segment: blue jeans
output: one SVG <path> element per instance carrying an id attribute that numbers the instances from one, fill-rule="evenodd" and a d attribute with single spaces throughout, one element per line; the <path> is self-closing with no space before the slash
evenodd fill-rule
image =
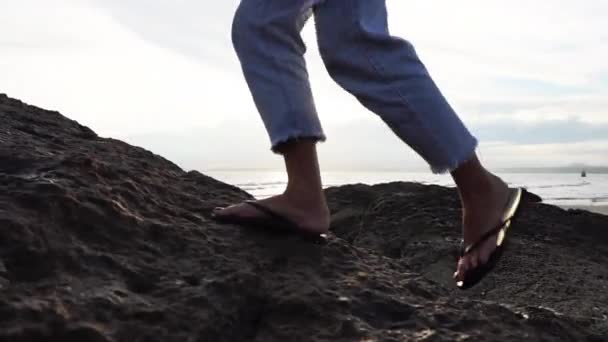
<path id="1" fill-rule="evenodd" d="M 453 170 L 473 156 L 478 142 L 470 133 L 440 92 L 410 43 L 389 34 L 385 0 L 242 0 L 233 21 L 233 43 L 255 103 L 269 135 L 273 152 L 283 143 L 306 138 L 324 142 L 326 138 L 317 114 L 308 78 L 304 55 L 306 48 L 300 34 L 307 19 L 314 13 L 320 53 L 330 75 L 340 86 L 352 94 L 367 108 L 378 115 L 399 137 L 427 161 L 434 173 L 440 173 Z"/>

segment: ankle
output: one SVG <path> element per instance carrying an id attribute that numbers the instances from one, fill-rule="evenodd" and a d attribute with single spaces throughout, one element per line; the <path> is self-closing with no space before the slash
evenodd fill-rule
<path id="1" fill-rule="evenodd" d="M 464 204 L 478 204 L 490 201 L 496 198 L 503 196 L 506 191 L 508 191 L 508 186 L 498 177 L 491 174 L 487 180 L 481 181 L 479 183 L 463 189 L 459 189 L 461 199 Z"/>
<path id="2" fill-rule="evenodd" d="M 325 205 L 325 197 L 323 191 L 321 187 L 315 187 L 311 186 L 307 187 L 303 187 L 289 186 L 286 189 L 283 193 L 284 198 L 289 202 L 295 205 L 309 207 L 314 206 Z"/>

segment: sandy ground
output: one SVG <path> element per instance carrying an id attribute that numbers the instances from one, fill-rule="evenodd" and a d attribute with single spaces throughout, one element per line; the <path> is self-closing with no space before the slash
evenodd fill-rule
<path id="1" fill-rule="evenodd" d="M 91 130 L 54 112 L 46 111 L 0 94 L 0 341 L 166 342 L 201 341 L 224 342 L 274 342 L 295 341 L 326 342 L 397 341 L 608 341 L 608 217 L 579 210 L 568 211 L 540 202 L 541 198 L 527 192 L 508 235 L 509 246 L 494 271 L 477 286 L 465 292 L 456 289 L 452 275 L 456 265 L 461 236 L 460 198 L 454 188 L 398 182 L 370 186 L 359 184 L 325 189 L 333 221 L 327 242 L 316 242 L 262 228 L 220 224 L 211 219 L 212 209 L 253 198 L 242 190 L 193 171 L 187 172 L 162 157 L 114 139 L 100 138 Z"/>
<path id="2" fill-rule="evenodd" d="M 574 205 L 572 206 L 562 206 L 562 208 L 567 209 L 575 209 L 584 210 L 604 215 L 608 215 L 608 205 L 595 206 L 581 205 Z"/>

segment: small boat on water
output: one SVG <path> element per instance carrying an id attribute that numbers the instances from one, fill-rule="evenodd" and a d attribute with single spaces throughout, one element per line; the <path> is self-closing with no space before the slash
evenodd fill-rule
<path id="1" fill-rule="evenodd" d="M 581 177 L 586 177 L 587 175 L 585 170 L 582 170 L 581 175 Z"/>

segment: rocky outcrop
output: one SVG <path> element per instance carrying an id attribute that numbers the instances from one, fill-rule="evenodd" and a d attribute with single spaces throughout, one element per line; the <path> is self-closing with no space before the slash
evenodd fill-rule
<path id="1" fill-rule="evenodd" d="M 116 140 L 98 137 L 93 131 L 60 115 L 0 95 L 0 341 L 290 341 L 525 340 L 602 341 L 608 339 L 608 217 L 581 211 L 568 211 L 539 203 L 529 196 L 522 217 L 514 229 L 509 254 L 481 285 L 468 292 L 455 291 L 451 280 L 459 238 L 459 210 L 457 196 L 453 189 L 409 183 L 346 186 L 326 189 L 332 213 L 332 233 L 326 244 L 315 244 L 290 236 L 280 236 L 235 226 L 215 224 L 208 216 L 213 207 L 251 198 L 247 193 L 194 171 L 186 172 L 160 156 Z"/>

